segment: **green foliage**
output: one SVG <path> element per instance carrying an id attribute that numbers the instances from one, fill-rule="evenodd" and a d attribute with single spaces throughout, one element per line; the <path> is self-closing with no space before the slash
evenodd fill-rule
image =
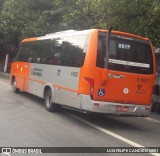
<path id="1" fill-rule="evenodd" d="M 107 29 L 111 24 L 115 30 L 123 31 L 139 35 L 150 38 L 155 46 L 157 47 L 160 36 L 160 0 L 71 0 L 33 0 L 0 0 L 0 46 L 4 45 L 17 44 L 21 39 L 25 38 L 44 35 L 48 33 L 70 29 L 75 29 L 80 30 L 84 29 L 97 28 Z"/>

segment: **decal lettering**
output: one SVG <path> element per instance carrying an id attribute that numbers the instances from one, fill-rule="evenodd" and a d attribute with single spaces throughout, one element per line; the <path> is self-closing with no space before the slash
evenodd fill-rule
<path id="1" fill-rule="evenodd" d="M 131 47 L 131 45 L 122 43 L 119 43 L 118 48 L 121 49 L 129 50 Z"/>
<path id="2" fill-rule="evenodd" d="M 132 66 L 136 67 L 149 68 L 150 68 L 150 64 L 141 63 L 135 62 L 126 61 L 122 60 L 113 59 L 109 59 L 109 63 L 117 64 L 124 65 Z"/>
<path id="3" fill-rule="evenodd" d="M 137 78 L 137 82 L 145 83 L 149 83 L 149 79 L 141 78 Z"/>
<path id="4" fill-rule="evenodd" d="M 78 72 L 71 72 L 71 76 L 74 77 L 78 77 Z"/>
<path id="5" fill-rule="evenodd" d="M 143 86 L 143 85 L 138 84 L 137 86 L 137 90 L 141 90 Z"/>
<path id="6" fill-rule="evenodd" d="M 31 68 L 31 75 L 40 76 L 42 76 L 42 71 L 44 71 L 40 68 L 33 68 L 35 67 Z"/>

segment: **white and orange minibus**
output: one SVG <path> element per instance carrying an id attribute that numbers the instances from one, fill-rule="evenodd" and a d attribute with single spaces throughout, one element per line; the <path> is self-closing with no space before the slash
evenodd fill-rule
<path id="1" fill-rule="evenodd" d="M 63 106 L 83 111 L 109 114 L 122 115 L 145 116 L 149 114 L 151 105 L 152 89 L 154 85 L 156 68 L 153 47 L 149 39 L 127 33 L 117 31 L 93 29 L 80 31 L 69 30 L 46 35 L 42 37 L 25 39 L 20 43 L 14 62 L 12 64 L 10 78 L 12 87 L 14 92 L 18 92 L 21 90 L 35 95 L 44 99 L 45 106 L 48 111 L 57 111 L 61 105 Z"/>

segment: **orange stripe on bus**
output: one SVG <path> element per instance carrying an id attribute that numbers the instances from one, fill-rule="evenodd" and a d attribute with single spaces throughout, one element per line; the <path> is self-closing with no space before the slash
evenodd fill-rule
<path id="1" fill-rule="evenodd" d="M 68 88 L 60 86 L 53 84 L 51 85 L 54 87 L 56 87 L 60 89 L 64 89 L 70 91 L 75 92 L 79 94 L 80 93 L 76 90 L 75 90 Z M 27 79 L 29 80 L 40 83 L 44 85 L 47 83 L 45 82 L 33 79 Z"/>

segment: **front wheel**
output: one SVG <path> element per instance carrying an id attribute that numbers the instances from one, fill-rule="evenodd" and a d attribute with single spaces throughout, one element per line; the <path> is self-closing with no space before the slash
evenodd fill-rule
<path id="1" fill-rule="evenodd" d="M 15 77 L 12 81 L 12 82 L 11 86 L 12 84 L 12 89 L 14 93 L 19 93 L 20 89 L 19 90 L 16 86 L 16 81 Z"/>
<path id="2" fill-rule="evenodd" d="M 59 110 L 59 106 L 56 104 L 52 103 L 52 92 L 49 88 L 46 92 L 45 97 L 44 96 L 46 110 L 50 112 L 57 112 Z"/>

